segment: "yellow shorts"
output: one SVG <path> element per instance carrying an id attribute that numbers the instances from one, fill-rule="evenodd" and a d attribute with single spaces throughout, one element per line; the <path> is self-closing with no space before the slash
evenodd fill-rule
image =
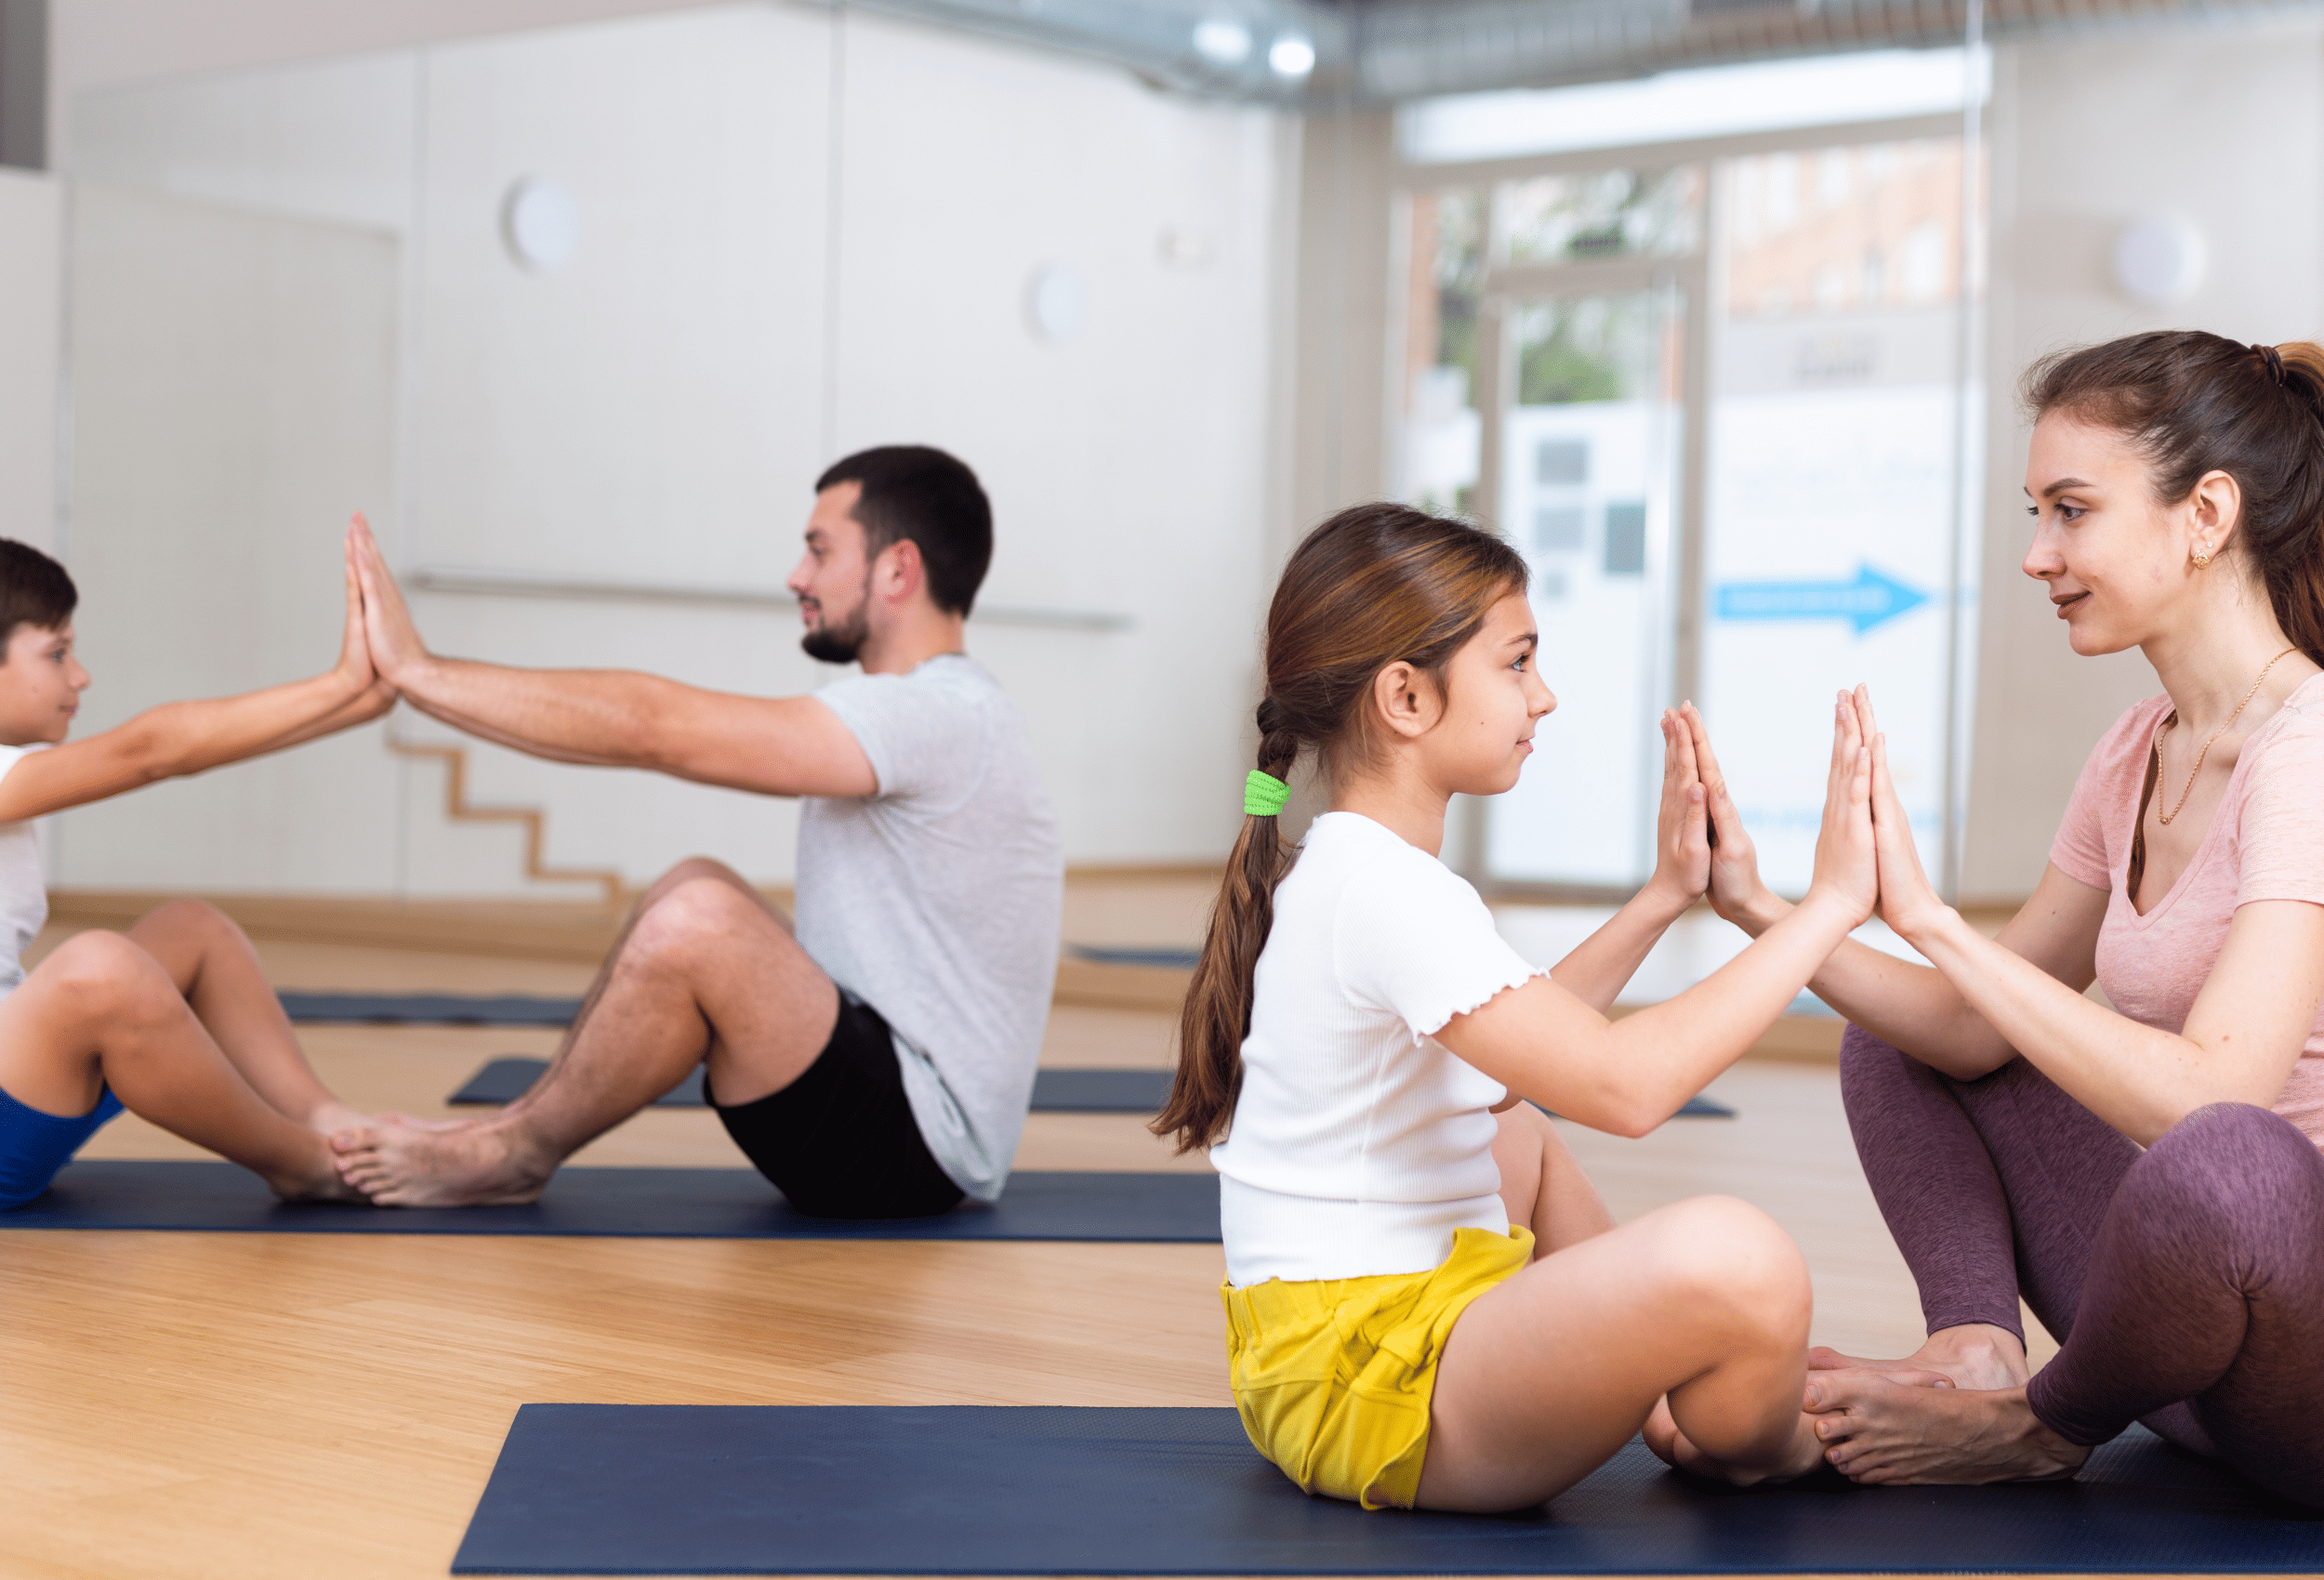
<path id="1" fill-rule="evenodd" d="M 1330 1281 L 1266 1282 L 1240 1289 L 1222 1284 L 1232 1384 L 1243 1423 L 1254 1446 L 1304 1491 L 1359 1502 L 1367 1509 L 1414 1505 L 1428 1443 L 1431 1402 L 1439 1357 L 1458 1318 L 1472 1301 L 1528 1264 L 1534 1243 L 1530 1231 L 1512 1225 L 1507 1236 L 1474 1228 L 1459 1229 L 1446 1261 L 1428 1271 Z"/>

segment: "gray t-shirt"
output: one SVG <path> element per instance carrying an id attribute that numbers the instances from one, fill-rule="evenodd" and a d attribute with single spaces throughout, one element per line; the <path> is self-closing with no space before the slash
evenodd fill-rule
<path id="1" fill-rule="evenodd" d="M 870 798 L 804 797 L 799 841 L 795 923 L 800 946 L 840 985 L 878 1010 L 893 1031 L 905 1090 L 924 1139 L 944 1171 L 971 1197 L 997 1199 L 1019 1142 L 1050 1001 L 1059 951 L 1063 862 L 1055 816 L 1038 774 L 1023 717 L 987 670 L 963 654 L 930 658 L 908 675 L 850 676 L 814 692 L 857 739 L 879 780 Z"/>

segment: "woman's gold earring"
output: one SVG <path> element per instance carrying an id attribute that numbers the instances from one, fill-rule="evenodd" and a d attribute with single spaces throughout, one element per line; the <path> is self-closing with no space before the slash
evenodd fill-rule
<path id="1" fill-rule="evenodd" d="M 2199 547 L 2192 557 L 2192 562 L 2196 568 L 2200 569 L 2208 565 L 2211 557 L 2205 548 Z"/>

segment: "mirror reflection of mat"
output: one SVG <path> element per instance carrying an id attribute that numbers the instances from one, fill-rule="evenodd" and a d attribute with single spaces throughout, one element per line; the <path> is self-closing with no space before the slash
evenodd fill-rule
<path id="1" fill-rule="evenodd" d="M 1050 1068 L 1037 1072 L 1030 1107 L 1035 1112 L 1149 1113 L 1158 1112 L 1167 1098 L 1172 1077 L 1169 1071 L 1094 1068 Z M 490 1060 L 445 1100 L 454 1106 L 505 1105 L 522 1096 L 546 1071 L 548 1061 L 538 1058 L 509 1056 Z M 705 1105 L 702 1073 L 698 1068 L 654 1104 L 663 1108 L 699 1108 Z M 1734 1117 L 1732 1108 L 1698 1096 L 1678 1111 L 1681 1117 Z"/>
<path id="2" fill-rule="evenodd" d="M 2324 1568 L 2324 1518 L 2267 1498 L 2216 1464 L 2174 1450 L 2139 1427 L 2096 1452 L 2077 1481 L 1989 1487 L 1867 1488 L 1826 1473 L 1787 1485 L 1738 1491 L 1670 1473 L 1636 1442 L 1547 1508 L 1498 1517 L 1361 1510 L 1352 1504 L 1305 1496 L 1252 1450 L 1232 1408 L 709 1406 L 530 1403 L 521 1407 L 453 1565 L 453 1573 L 1072 1575 L 1822 1573 L 2314 1573 Z"/>

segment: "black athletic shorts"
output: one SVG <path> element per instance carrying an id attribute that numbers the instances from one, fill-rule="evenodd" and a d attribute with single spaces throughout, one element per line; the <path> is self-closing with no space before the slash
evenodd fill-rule
<path id="1" fill-rule="evenodd" d="M 877 1010 L 842 990 L 838 1016 L 829 1041 L 812 1064 L 787 1087 L 756 1101 L 729 1108 L 717 1102 L 706 1073 L 705 1092 L 734 1142 L 798 1210 L 813 1216 L 846 1218 L 911 1218 L 939 1214 L 957 1205 L 966 1194 L 943 1170 L 928 1150 L 907 1099 L 890 1028 Z"/>

